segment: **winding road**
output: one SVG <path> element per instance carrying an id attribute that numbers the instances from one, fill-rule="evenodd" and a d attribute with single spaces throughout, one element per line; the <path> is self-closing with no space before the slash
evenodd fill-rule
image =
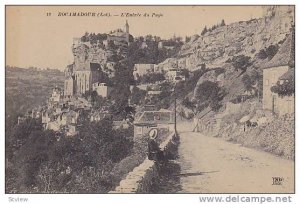
<path id="1" fill-rule="evenodd" d="M 180 136 L 180 143 L 178 151 L 179 157 L 177 162 L 180 166 L 180 183 L 181 189 L 178 193 L 294 193 L 294 162 L 291 160 L 284 159 L 268 153 L 244 147 L 238 144 L 231 143 L 218 138 L 205 136 L 199 133 L 191 132 L 192 126 L 189 124 L 180 124 L 178 128 Z M 274 183 L 278 185 L 273 185 L 273 177 L 281 178 Z"/>

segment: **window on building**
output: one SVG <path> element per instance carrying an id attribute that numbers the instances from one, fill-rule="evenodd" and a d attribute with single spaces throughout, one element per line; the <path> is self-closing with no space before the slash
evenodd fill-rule
<path id="1" fill-rule="evenodd" d="M 141 127 L 137 127 L 137 134 L 143 134 L 143 128 Z"/>
<path id="2" fill-rule="evenodd" d="M 265 81 L 265 85 L 268 86 L 269 84 L 269 80 L 267 78 Z"/>

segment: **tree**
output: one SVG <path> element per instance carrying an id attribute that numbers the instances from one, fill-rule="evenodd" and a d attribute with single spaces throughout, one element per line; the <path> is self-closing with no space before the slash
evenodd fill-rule
<path id="1" fill-rule="evenodd" d="M 144 75 L 139 78 L 139 81 L 142 83 L 154 83 L 156 82 L 165 80 L 165 77 L 163 73 L 149 73 L 145 75 Z"/>
<path id="2" fill-rule="evenodd" d="M 193 114 L 196 115 L 197 113 L 198 112 L 196 103 L 192 101 L 187 97 L 185 97 L 182 102 L 182 105 L 191 110 L 192 110 Z"/>
<path id="3" fill-rule="evenodd" d="M 226 24 L 225 25 L 225 21 L 226 20 L 222 19 L 220 26 L 225 26 Z"/>
<path id="4" fill-rule="evenodd" d="M 294 79 L 290 79 L 292 80 L 286 80 L 282 83 L 277 82 L 276 85 L 275 85 L 271 87 L 271 91 L 274 93 L 276 93 L 280 96 L 282 97 L 285 96 L 290 96 L 294 94 L 295 94 L 295 83 Z"/>
<path id="5" fill-rule="evenodd" d="M 215 96 L 219 91 L 219 87 L 218 87 L 217 83 L 210 81 L 204 81 L 204 82 L 197 86 L 195 90 L 195 94 L 194 95 L 195 99 L 197 99 L 201 101 L 205 101 L 210 99 L 210 98 Z"/>
<path id="6" fill-rule="evenodd" d="M 232 65 L 233 65 L 235 69 L 239 69 L 243 72 L 245 72 L 247 69 L 251 64 L 250 59 L 252 59 L 248 56 L 242 55 L 237 55 L 239 56 L 234 56 L 232 60 Z"/>
<path id="7" fill-rule="evenodd" d="M 265 50 L 266 49 L 261 49 L 258 54 L 259 55 L 257 55 L 259 59 L 265 59 L 269 56 L 268 55 Z"/>
<path id="8" fill-rule="evenodd" d="M 205 26 L 201 33 L 201 37 L 202 36 L 206 33 L 208 32 L 207 27 Z"/>
<path id="9" fill-rule="evenodd" d="M 275 56 L 278 51 L 278 45 L 271 45 L 267 48 L 266 49 L 266 53 L 268 57 L 268 60 L 270 60 Z"/>
<path id="10" fill-rule="evenodd" d="M 278 49 L 278 45 L 270 45 L 270 46 L 264 49 L 261 49 L 259 53 L 258 52 L 258 56 L 260 59 L 264 59 L 268 58 L 268 60 L 270 60 L 275 56 L 278 51 L 279 47 Z"/>
<path id="11" fill-rule="evenodd" d="M 134 104 L 138 105 L 142 104 L 144 100 L 147 93 L 147 91 L 143 90 L 140 89 L 135 86 L 134 86 L 132 90 L 131 99 L 131 103 Z"/>
<path id="12" fill-rule="evenodd" d="M 247 92 L 248 91 L 252 91 L 253 87 L 254 83 L 253 85 L 253 80 L 251 78 L 248 74 L 246 74 L 242 77 L 242 81 Z"/>
<path id="13" fill-rule="evenodd" d="M 186 69 L 181 69 L 181 73 L 186 79 L 190 77 L 190 71 L 189 70 L 185 68 Z"/>
<path id="14" fill-rule="evenodd" d="M 221 90 L 217 83 L 210 81 L 204 81 L 204 82 L 197 86 L 195 90 L 194 97 L 197 102 L 198 109 L 202 110 L 204 108 L 208 105 L 215 111 L 220 107 L 219 101 L 223 98 L 224 95 Z"/>
<path id="15" fill-rule="evenodd" d="M 185 39 L 185 43 L 188 43 L 191 39 L 191 37 L 186 36 Z"/>
<path id="16" fill-rule="evenodd" d="M 89 33 L 88 32 L 84 32 L 86 33 L 81 37 L 81 41 L 84 42 L 85 42 L 89 41 Z"/>
<path id="17" fill-rule="evenodd" d="M 258 70 L 252 70 L 246 74 L 243 75 L 242 80 L 242 81 L 244 85 L 245 90 L 251 92 L 251 91 L 255 91 L 254 95 L 255 94 L 259 99 L 262 95 L 263 83 L 263 79 L 262 72 Z"/>

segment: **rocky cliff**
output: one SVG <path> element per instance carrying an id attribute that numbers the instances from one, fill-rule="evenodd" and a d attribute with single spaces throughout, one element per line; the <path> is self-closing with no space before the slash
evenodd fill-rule
<path id="1" fill-rule="evenodd" d="M 281 44 L 282 42 L 290 31 L 294 18 L 294 6 L 266 6 L 263 8 L 264 12 L 264 16 L 259 19 L 252 19 L 248 21 L 242 21 L 229 24 L 230 25 L 220 26 L 213 30 L 206 32 L 203 36 L 196 35 L 192 36 L 189 42 L 185 43 L 182 47 L 176 58 L 168 59 L 161 64 L 165 66 L 171 66 L 176 63 L 179 67 L 191 70 L 197 69 L 201 64 L 205 63 L 208 68 L 212 68 L 220 66 L 223 66 L 228 59 L 236 55 L 245 55 L 253 58 L 260 50 L 273 44 Z"/>

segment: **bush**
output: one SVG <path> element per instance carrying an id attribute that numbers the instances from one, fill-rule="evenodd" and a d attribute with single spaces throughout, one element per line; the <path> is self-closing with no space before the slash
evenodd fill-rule
<path id="1" fill-rule="evenodd" d="M 224 93 L 218 85 L 217 83 L 209 81 L 204 81 L 204 82 L 196 87 L 194 96 L 197 101 L 197 107 L 198 111 L 200 111 L 204 109 L 208 104 L 214 112 L 215 111 L 218 110 L 221 106 L 219 103 L 220 99 L 221 101 L 224 96 Z"/>
<path id="2" fill-rule="evenodd" d="M 271 45 L 266 49 L 266 53 L 268 57 L 268 60 L 271 60 L 276 54 L 277 53 L 279 48 L 278 49 L 278 45 Z"/>
<path id="3" fill-rule="evenodd" d="M 247 91 L 251 91 L 253 89 L 254 81 L 248 74 L 246 74 L 242 77 L 242 81 L 246 90 Z"/>
<path id="4" fill-rule="evenodd" d="M 271 91 L 274 93 L 276 93 L 280 96 L 282 97 L 285 96 L 290 96 L 294 94 L 295 94 L 295 84 L 294 80 L 287 80 L 289 81 L 284 81 L 281 85 L 278 81 L 277 84 L 271 87 Z"/>
<path id="5" fill-rule="evenodd" d="M 102 192 L 107 192 L 111 185 L 110 181 L 107 177 L 114 165 L 128 155 L 131 151 L 133 147 L 133 128 L 132 126 L 127 129 L 113 129 L 112 119 L 105 119 L 97 123 L 90 123 L 84 120 L 84 124 L 78 128 L 79 134 L 72 137 L 68 137 L 51 131 L 35 130 L 31 131 L 24 144 L 14 152 L 14 156 L 10 161 L 11 163 L 9 171 L 14 177 L 6 185 L 8 190 L 15 189 L 18 193 L 31 192 L 48 193 L 52 192 L 87 193 Z"/>
<path id="6" fill-rule="evenodd" d="M 265 50 L 266 49 L 261 49 L 258 54 L 259 55 L 257 55 L 259 59 L 266 59 L 268 56 Z"/>
<path id="7" fill-rule="evenodd" d="M 234 56 L 232 60 L 232 65 L 233 65 L 235 69 L 239 69 L 244 72 L 248 69 L 247 68 L 251 65 L 250 59 L 252 59 L 248 56 L 242 55 L 237 55 L 239 56 Z"/>
<path id="8" fill-rule="evenodd" d="M 206 33 L 208 32 L 207 27 L 205 26 L 202 31 L 201 34 L 202 36 Z"/>
<path id="9" fill-rule="evenodd" d="M 261 49 L 259 53 L 258 54 L 258 58 L 260 59 L 264 59 L 268 58 L 268 60 L 270 60 L 275 56 L 278 51 L 279 47 L 278 45 L 271 45 L 265 49 Z"/>
<path id="10" fill-rule="evenodd" d="M 139 82 L 143 84 L 148 83 L 153 83 L 165 80 L 165 77 L 163 73 L 149 73 L 140 77 L 139 78 Z"/>
<path id="11" fill-rule="evenodd" d="M 135 86 L 132 91 L 131 98 L 131 103 L 134 104 L 138 105 L 143 104 L 143 102 L 146 96 L 147 92 L 148 91 L 142 90 L 140 89 Z"/>

